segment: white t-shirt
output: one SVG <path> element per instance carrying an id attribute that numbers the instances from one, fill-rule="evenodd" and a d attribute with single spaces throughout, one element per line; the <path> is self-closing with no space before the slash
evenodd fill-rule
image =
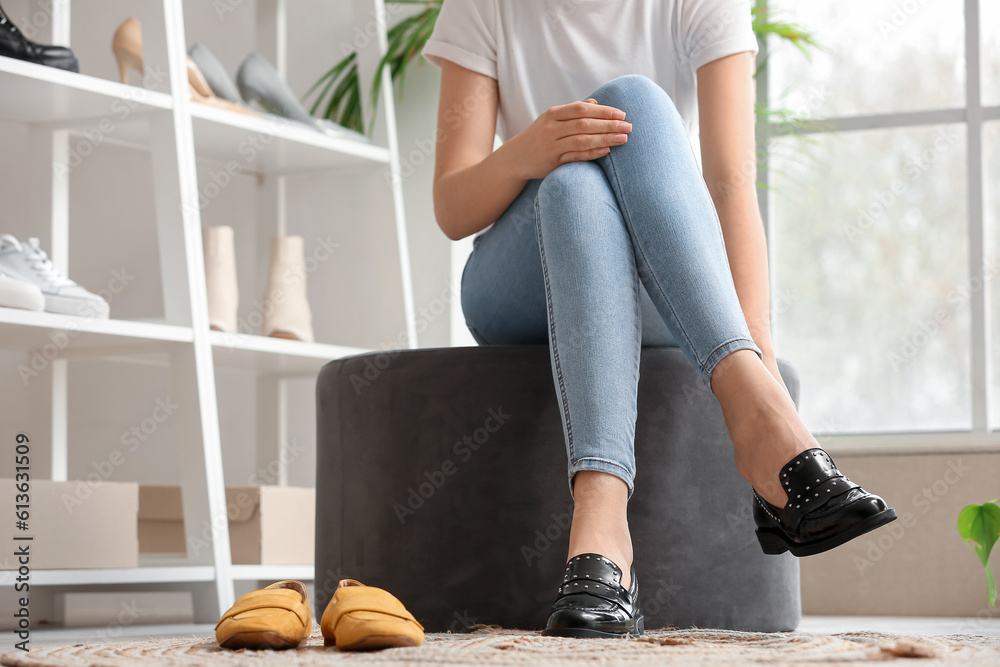
<path id="1" fill-rule="evenodd" d="M 659 84 L 671 97 L 685 123 L 695 154 L 699 156 L 696 70 L 708 62 L 740 52 L 757 52 L 757 42 L 751 26 L 750 0 L 445 0 L 432 36 L 423 50 L 424 57 L 439 66 L 442 58 L 499 81 L 498 133 L 503 141 L 525 130 L 539 115 L 551 107 L 587 98 L 599 85 L 625 74 L 643 74 Z"/>

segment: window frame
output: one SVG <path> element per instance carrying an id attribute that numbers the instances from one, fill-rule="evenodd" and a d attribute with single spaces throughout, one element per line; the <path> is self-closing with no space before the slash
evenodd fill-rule
<path id="1" fill-rule="evenodd" d="M 966 79 L 965 106 L 959 108 L 823 118 L 818 127 L 798 131 L 802 133 L 834 133 L 873 129 L 891 129 L 946 124 L 965 124 L 966 134 L 969 281 L 983 276 L 991 254 L 990 233 L 985 221 L 985 196 L 983 140 L 984 123 L 1000 120 L 1000 105 L 986 107 L 982 105 L 980 0 L 964 0 Z M 997 417 L 992 410 L 992 359 L 990 310 L 992 286 L 990 280 L 983 280 L 983 287 L 970 299 L 971 429 L 958 431 L 924 431 L 877 433 L 817 433 L 817 440 L 831 452 L 874 455 L 900 453 L 971 452 L 1000 451 L 1000 433 L 997 429 Z M 770 139 L 786 135 L 788 131 L 766 123 L 758 129 L 759 179 L 762 187 L 758 192 L 762 217 L 767 237 L 772 238 L 771 198 L 774 193 L 769 189 L 767 164 Z M 769 86 L 766 62 L 766 41 L 760 45 L 760 60 L 763 64 L 757 78 L 757 95 L 759 100 L 768 102 Z M 773 245 L 769 244 L 771 292 L 775 293 L 775 260 Z"/>

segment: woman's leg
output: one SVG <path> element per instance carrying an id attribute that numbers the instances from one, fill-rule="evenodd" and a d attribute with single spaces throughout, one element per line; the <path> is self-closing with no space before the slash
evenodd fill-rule
<path id="1" fill-rule="evenodd" d="M 747 327 L 733 284 L 718 217 L 683 124 L 669 96 L 651 80 L 638 76 L 625 76 L 607 83 L 591 95 L 600 103 L 624 110 L 633 126 L 628 142 L 596 161 L 603 170 L 618 203 L 632 243 L 640 277 L 663 320 L 677 336 L 679 344 L 720 401 L 736 451 L 736 462 L 741 473 L 770 503 L 782 505 L 786 500 L 776 477 L 781 466 L 801 452 L 818 445 L 799 418 L 790 397 L 762 363 Z"/>
<path id="2" fill-rule="evenodd" d="M 492 228 L 477 240 L 463 275 L 462 302 L 467 324 L 482 344 L 549 344 L 564 428 L 574 508 L 569 557 L 588 552 L 602 553 L 623 568 L 623 585 L 629 585 L 632 550 L 625 513 L 635 471 L 633 452 L 640 337 L 645 346 L 676 346 L 676 336 L 668 329 L 639 282 L 632 247 L 613 194 L 601 169 L 592 162 L 565 166 L 543 182 L 532 181 Z M 539 245 L 543 238 L 548 272 L 547 280 Z"/>
<path id="3" fill-rule="evenodd" d="M 467 326 L 480 345 L 544 345 L 548 343 L 547 312 L 542 271 L 535 227 L 535 199 L 541 180 L 530 182 L 490 229 L 474 240 L 474 249 L 467 261 L 462 277 L 461 302 Z"/>
<path id="4" fill-rule="evenodd" d="M 592 161 L 562 166 L 544 178 L 537 196 L 537 226 L 548 311 L 549 344 L 555 383 L 560 402 L 569 461 L 570 484 L 575 502 L 568 557 L 586 553 L 598 553 L 614 561 L 622 570 L 622 586 L 629 587 L 632 552 L 626 509 L 635 476 L 634 443 L 641 334 L 640 285 L 632 244 L 615 197 L 602 169 Z"/>

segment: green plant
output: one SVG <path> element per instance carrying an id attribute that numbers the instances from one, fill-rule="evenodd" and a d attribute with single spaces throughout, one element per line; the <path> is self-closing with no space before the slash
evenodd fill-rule
<path id="1" fill-rule="evenodd" d="M 384 69 L 388 66 L 393 84 L 403 87 L 408 65 L 417 58 L 430 36 L 441 10 L 443 0 L 386 0 L 386 5 L 413 5 L 422 7 L 419 11 L 402 19 L 388 31 L 388 49 L 377 69 L 369 98 L 370 108 L 375 108 L 378 102 Z M 316 95 L 310 107 L 311 113 L 358 131 L 364 131 L 364 125 L 356 53 L 352 53 L 333 66 L 306 92 L 305 101 Z M 780 19 L 770 8 L 767 0 L 755 0 L 752 9 L 753 30 L 759 38 L 771 35 L 793 45 L 808 58 L 811 49 L 818 48 L 818 43 L 812 34 L 800 26 Z M 758 104 L 756 108 L 758 119 L 782 128 L 785 134 L 811 125 L 811 121 L 789 111 Z M 758 71 L 766 60 L 766 55 L 759 60 Z"/>
<path id="2" fill-rule="evenodd" d="M 760 38 L 769 35 L 773 35 L 794 45 L 808 59 L 810 55 L 810 49 L 821 48 L 813 35 L 800 26 L 780 19 L 772 10 L 768 4 L 769 0 L 755 0 L 751 10 L 754 33 Z M 767 56 L 758 63 L 758 73 L 763 66 Z"/>
<path id="3" fill-rule="evenodd" d="M 402 87 L 408 65 L 417 58 L 432 33 L 444 0 L 386 0 L 386 5 L 422 5 L 423 9 L 413 15 L 407 16 L 390 28 L 387 34 L 388 48 L 377 68 L 371 91 L 369 103 L 373 109 L 378 105 L 384 69 L 388 65 L 392 82 Z M 337 63 L 318 80 L 305 95 L 305 101 L 318 91 L 316 98 L 310 108 L 310 112 L 360 132 L 364 131 L 363 111 L 361 106 L 360 83 L 357 67 L 357 55 L 355 51 Z"/>
<path id="4" fill-rule="evenodd" d="M 991 606 L 996 606 L 997 598 L 996 584 L 989 559 L 992 548 L 1000 537 L 1000 499 L 980 505 L 969 505 L 963 509 L 958 518 L 958 530 L 961 537 L 970 545 L 985 568 L 987 579 L 987 589 L 988 601 Z"/>

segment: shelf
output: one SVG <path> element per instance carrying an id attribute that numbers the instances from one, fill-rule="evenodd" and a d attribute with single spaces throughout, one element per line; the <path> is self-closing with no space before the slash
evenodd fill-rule
<path id="1" fill-rule="evenodd" d="M 16 194 L 15 209 L 32 204 L 32 226 L 41 225 L 57 255 L 64 256 L 82 214 L 70 184 L 80 185 L 64 168 L 99 145 L 146 153 L 152 166 L 155 226 L 165 316 L 147 321 L 104 320 L 0 308 L 0 349 L 12 351 L 31 371 L 44 372 L 52 359 L 101 359 L 100 365 L 137 364 L 169 369 L 169 381 L 199 398 L 198 414 L 172 424 L 172 439 L 191 444 L 177 450 L 178 465 L 189 472 L 199 507 L 185 507 L 186 519 L 207 516 L 206 498 L 221 498 L 225 493 L 224 452 L 218 413 L 225 408 L 227 419 L 246 419 L 220 402 L 214 374 L 245 384 L 256 392 L 261 449 L 281 440 L 295 388 L 283 378 L 313 379 L 332 360 L 370 351 L 356 347 L 211 332 L 190 325 L 206 298 L 199 237 L 198 215 L 185 215 L 238 173 L 253 177 L 245 184 L 255 191 L 259 239 L 284 231 L 281 220 L 313 202 L 299 197 L 327 196 L 322 182 L 301 191 L 280 177 L 317 173 L 336 181 L 355 217 L 397 229 L 364 251 L 398 265 L 402 310 L 412 337 L 415 321 L 409 259 L 405 227 L 402 185 L 388 167 L 397 162 L 398 137 L 392 86 L 387 83 L 371 119 L 380 130 L 379 146 L 268 115 L 254 117 L 191 101 L 184 79 L 185 5 L 175 0 L 155 0 L 139 16 L 156 34 L 147 63 L 177 81 L 172 94 L 0 57 L 0 120 L 22 125 L 26 154 L 11 158 L 24 161 L 25 177 L 34 187 Z M 231 565 L 218 550 L 203 556 L 143 554 L 132 568 L 33 570 L 29 582 L 49 590 L 189 590 L 195 593 L 197 623 L 214 623 L 220 610 L 231 605 L 237 579 L 241 587 L 286 579 L 314 580 L 314 566 Z M 33 419 L 51 431 L 52 468 L 61 478 L 71 450 L 70 424 L 76 409 L 70 378 L 62 364 L 55 362 L 50 384 L 32 405 Z M 304 26 L 293 26 L 288 19 L 308 22 L 310 17 L 289 12 L 285 2 L 259 2 L 247 15 L 246 28 L 256 33 L 247 43 L 277 63 L 286 62 L 289 36 L 302 37 Z M 358 70 L 375 72 L 384 57 L 386 28 L 384 0 L 349 0 L 337 18 L 336 34 L 357 29 L 358 17 L 375 16 L 363 30 L 376 36 L 357 49 Z M 73 43 L 71 36 L 105 32 L 112 23 L 109 14 L 70 14 L 68 3 L 56 3 L 49 17 L 55 42 Z M 100 393 L 120 379 L 109 374 L 87 390 Z M 326 51 L 325 28 L 315 34 L 317 59 Z M 13 586 L 17 573 L 0 570 L 0 587 Z M 106 157 L 117 160 L 123 151 L 111 150 Z M 199 9 L 192 14 L 203 18 L 212 14 Z"/>
<path id="2" fill-rule="evenodd" d="M 365 349 L 252 335 L 232 334 L 214 331 L 210 334 L 213 347 L 213 357 L 217 368 L 227 368 L 252 371 L 264 374 L 298 375 L 314 377 L 325 364 L 335 359 L 369 352 Z"/>
<path id="3" fill-rule="evenodd" d="M 175 342 L 192 342 L 193 334 L 191 328 L 158 324 L 109 319 L 105 320 L 0 307 L 0 347 L 7 349 L 47 349 L 54 345 L 58 354 L 65 350 L 75 351 L 112 348 L 116 351 L 126 351 L 122 348 L 135 347 L 153 348 L 152 343 Z"/>
<path id="4" fill-rule="evenodd" d="M 0 90 L 4 91 L 0 99 L 0 118 L 21 123 L 46 123 L 71 124 L 75 121 L 86 121 L 89 125 L 101 118 L 117 123 L 134 114 L 172 108 L 172 98 L 166 94 L 125 85 L 107 80 L 0 56 Z"/>
<path id="5" fill-rule="evenodd" d="M 196 157 L 220 163 L 212 169 L 228 171 L 232 175 L 243 173 L 294 174 L 388 165 L 390 153 L 384 148 L 365 142 L 325 135 L 306 126 L 274 116 L 253 117 L 195 102 L 188 105 L 191 111 Z M 147 149 L 150 143 L 148 123 L 124 122 L 107 142 L 138 149 Z"/>
<path id="6" fill-rule="evenodd" d="M 32 570 L 30 577 L 31 585 L 49 586 L 76 585 L 102 585 L 215 581 L 215 568 L 209 565 L 205 566 L 152 567 L 93 569 Z M 0 587 L 12 587 L 16 571 L 1 571 L 0 576 Z"/>
<path id="7" fill-rule="evenodd" d="M 329 170 L 389 164 L 389 152 L 385 149 L 365 142 L 328 136 L 302 125 L 273 116 L 254 117 L 219 109 L 201 103 L 191 103 L 194 130 L 196 155 L 224 162 L 235 161 L 241 171 L 273 173 L 290 173 Z"/>
<path id="8" fill-rule="evenodd" d="M 314 566 L 310 565 L 232 565 L 232 571 L 234 580 L 251 581 L 255 580 L 272 582 L 286 580 L 312 581 L 314 577 Z"/>

